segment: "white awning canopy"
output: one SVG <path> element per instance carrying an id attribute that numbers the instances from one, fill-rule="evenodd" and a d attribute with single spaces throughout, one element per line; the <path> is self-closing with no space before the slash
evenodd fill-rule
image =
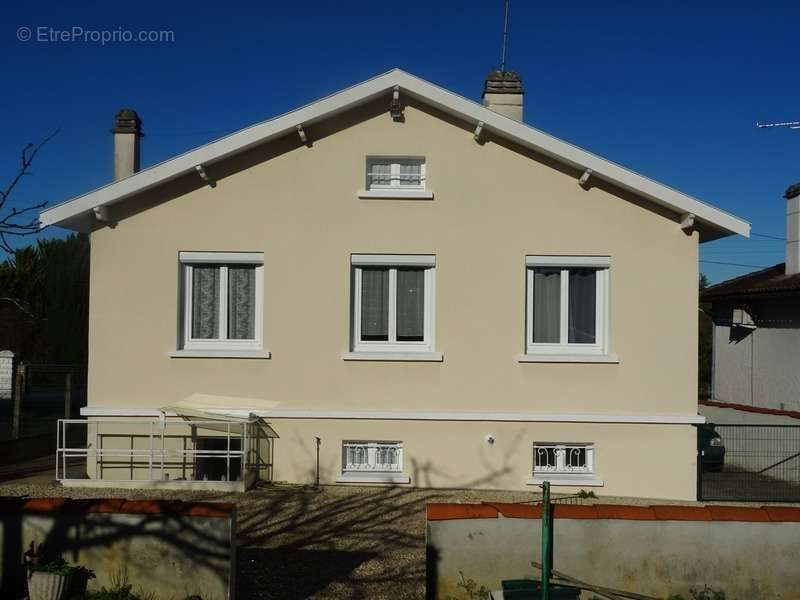
<path id="1" fill-rule="evenodd" d="M 245 425 L 256 424 L 270 437 L 278 438 L 279 436 L 269 424 L 256 415 L 255 411 L 273 408 L 278 405 L 278 402 L 249 398 L 209 395 L 204 394 L 194 394 L 173 404 L 161 407 L 161 412 L 165 414 L 173 414 L 190 422 L 203 422 L 203 428 L 211 429 L 215 427 L 207 421 L 219 421 L 220 425 L 236 423 Z"/>

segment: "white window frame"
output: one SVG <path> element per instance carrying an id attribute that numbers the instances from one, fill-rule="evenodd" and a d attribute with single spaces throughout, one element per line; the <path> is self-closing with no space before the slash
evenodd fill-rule
<path id="1" fill-rule="evenodd" d="M 368 156 L 366 163 L 366 176 L 365 187 L 366 191 L 371 192 L 391 190 L 392 191 L 415 191 L 417 192 L 426 190 L 426 162 L 425 157 L 419 156 Z M 419 185 L 401 185 L 401 164 L 420 164 L 420 181 Z M 378 163 L 383 164 L 390 163 L 390 184 L 373 184 L 371 175 L 374 165 Z"/>
<path id="2" fill-rule="evenodd" d="M 533 447 L 533 459 L 532 472 L 533 476 L 541 478 L 546 476 L 553 475 L 571 477 L 591 477 L 594 473 L 594 443 L 576 442 L 534 442 Z M 555 450 L 556 465 L 551 467 L 537 467 L 536 462 L 537 448 L 551 448 Z M 585 467 L 571 468 L 566 465 L 566 454 L 568 449 L 581 449 L 585 451 Z"/>
<path id="3" fill-rule="evenodd" d="M 609 358 L 609 362 L 616 362 L 616 357 L 609 352 L 610 275 L 611 261 L 609 256 L 526 256 L 526 319 L 525 348 L 526 356 L 604 356 Z M 568 342 L 569 306 L 569 268 L 596 268 L 595 344 L 578 343 Z M 556 268 L 561 270 L 560 277 L 561 292 L 560 303 L 560 341 L 556 343 L 533 343 L 534 287 L 534 268 Z"/>
<path id="4" fill-rule="evenodd" d="M 390 473 L 394 474 L 403 472 L 403 441 L 354 440 L 344 440 L 342 443 L 342 474 L 355 473 L 359 474 L 372 473 Z M 392 468 L 380 468 L 381 466 L 386 467 L 386 465 L 378 465 L 377 460 L 378 451 L 382 448 L 392 448 L 396 450 L 397 454 L 397 464 Z M 367 452 L 368 458 L 366 463 L 362 465 L 356 464 L 349 464 L 347 461 L 348 449 L 351 447 L 364 447 Z"/>
<path id="5" fill-rule="evenodd" d="M 435 281 L 436 259 L 435 255 L 380 255 L 359 254 L 351 256 L 353 278 L 352 353 L 432 353 L 434 348 L 435 314 Z M 423 341 L 396 341 L 396 319 L 397 269 L 404 267 L 424 267 L 424 284 L 425 288 Z M 362 267 L 383 267 L 389 269 L 389 282 L 388 341 L 361 341 L 361 313 Z"/>
<path id="6" fill-rule="evenodd" d="M 263 350 L 263 316 L 264 294 L 263 266 L 264 258 L 263 252 L 179 252 L 179 259 L 182 279 L 181 318 L 181 351 L 223 351 L 242 352 Z M 219 339 L 200 339 L 191 337 L 192 327 L 192 285 L 193 267 L 197 264 L 219 265 L 220 271 Z M 249 265 L 255 266 L 255 289 L 254 328 L 255 338 L 251 340 L 227 340 L 228 312 L 228 266 Z"/>

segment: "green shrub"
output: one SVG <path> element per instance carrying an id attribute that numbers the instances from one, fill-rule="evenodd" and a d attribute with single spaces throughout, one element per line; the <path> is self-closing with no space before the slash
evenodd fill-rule
<path id="1" fill-rule="evenodd" d="M 111 588 L 102 587 L 99 591 L 87 591 L 80 600 L 156 600 L 155 593 L 147 593 L 140 590 L 136 594 L 133 590 L 133 585 L 128 582 L 127 572 L 123 571 L 118 571 L 116 575 L 111 575 Z"/>
<path id="2" fill-rule="evenodd" d="M 463 589 L 468 600 L 491 600 L 491 594 L 489 589 L 482 585 L 479 586 L 475 580 L 471 579 L 466 579 L 463 572 L 459 571 L 461 580 L 457 585 L 458 588 Z M 452 596 L 449 596 L 444 600 L 460 600 Z"/>

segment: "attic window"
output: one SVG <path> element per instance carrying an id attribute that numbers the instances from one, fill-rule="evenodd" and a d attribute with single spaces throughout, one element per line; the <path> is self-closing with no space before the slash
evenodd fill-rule
<path id="1" fill-rule="evenodd" d="M 427 190 L 426 181 L 426 163 L 424 157 L 374 157 L 367 157 L 366 166 L 366 173 L 365 190 L 359 193 L 359 198 L 405 198 L 432 199 L 433 195 Z"/>

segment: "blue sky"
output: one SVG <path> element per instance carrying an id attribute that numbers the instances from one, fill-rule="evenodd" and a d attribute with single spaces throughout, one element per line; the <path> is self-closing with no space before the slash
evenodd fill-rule
<path id="1" fill-rule="evenodd" d="M 16 205 L 45 200 L 55 203 L 108 182 L 112 174 L 110 125 L 119 107 L 135 107 L 146 122 L 142 164 L 148 165 L 397 66 L 468 97 L 479 99 L 483 77 L 499 63 L 503 0 L 459 1 L 408 0 L 397 2 L 310 0 L 245 4 L 196 1 L 184 6 L 169 3 L 47 2 L 6 4 L 0 34 L 4 87 L 0 142 L 0 185 L 13 175 L 21 147 L 60 127 L 60 133 L 41 154 L 30 176 L 13 197 Z M 524 75 L 528 123 L 750 220 L 756 233 L 784 237 L 785 187 L 800 179 L 800 131 L 755 129 L 755 121 L 800 120 L 800 80 L 797 76 L 799 2 L 760 2 L 737 7 L 735 2 L 574 2 L 559 4 L 512 0 L 509 66 Z M 783 261 L 783 241 L 762 237 L 729 239 L 702 245 L 702 260 L 765 266 Z M 112 43 L 36 41 L 39 27 L 67 30 L 170 30 L 173 43 Z M 700 269 L 715 281 L 747 272 L 753 268 L 703 262 Z M 16 39 L 19 27 L 30 27 L 34 39 L 23 43 Z"/>

